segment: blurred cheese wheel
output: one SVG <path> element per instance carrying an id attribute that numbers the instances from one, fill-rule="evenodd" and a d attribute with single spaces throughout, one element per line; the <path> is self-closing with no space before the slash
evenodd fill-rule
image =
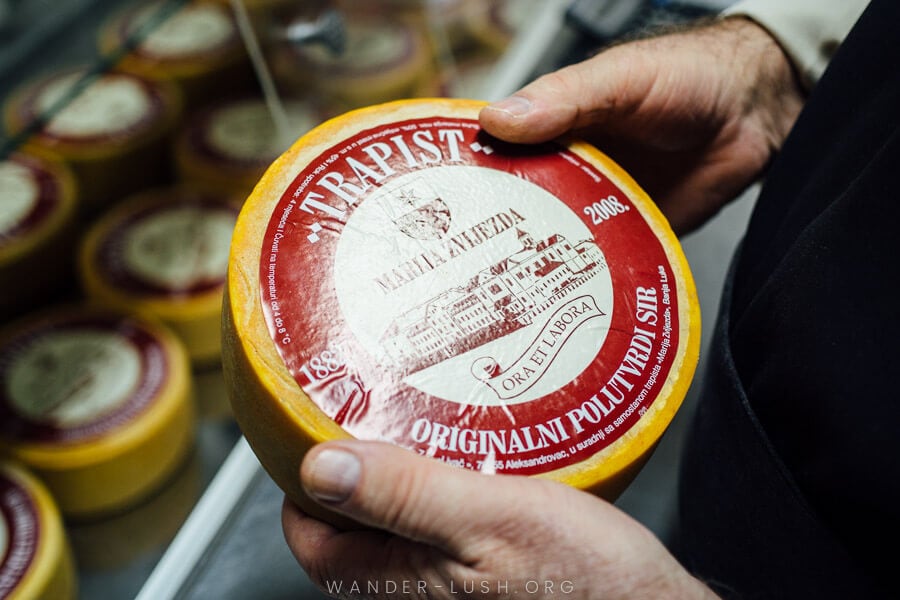
<path id="1" fill-rule="evenodd" d="M 342 53 L 335 55 L 321 45 L 282 46 L 273 56 L 273 69 L 278 79 L 296 95 L 315 95 L 333 106 L 332 114 L 349 109 L 410 96 L 420 87 L 423 78 L 433 77 L 432 52 L 421 30 L 406 21 L 375 18 L 361 19 L 348 19 L 345 25 L 346 47 Z"/>
<path id="2" fill-rule="evenodd" d="M 151 189 L 131 196 L 94 223 L 83 240 L 79 255 L 79 276 L 86 295 L 93 304 L 158 319 L 171 328 L 183 342 L 193 363 L 205 365 L 217 364 L 220 356 L 221 308 L 231 236 L 240 204 L 231 198 L 180 185 Z"/>
<path id="3" fill-rule="evenodd" d="M 0 338 L 0 444 L 7 453 L 28 467 L 45 482 L 65 516 L 80 517 L 95 516 L 126 507 L 145 497 L 173 473 L 193 443 L 194 409 L 191 398 L 191 383 L 188 359 L 180 342 L 167 329 L 138 318 L 77 308 L 57 308 L 7 326 Z"/>
<path id="4" fill-rule="evenodd" d="M 485 3 L 481 0 L 373 0 L 362 5 L 354 0 L 338 0 L 338 6 L 344 13 L 357 15 L 364 11 L 367 15 L 387 17 L 392 20 L 404 19 L 416 27 L 430 38 L 436 52 L 451 52 L 455 54 L 466 51 L 473 41 L 467 30 L 467 13 L 474 10 L 480 10 Z"/>
<path id="5" fill-rule="evenodd" d="M 73 176 L 62 163 L 24 154 L 14 154 L 0 163 L 0 268 L 0 321 L 29 309 L 57 301 L 57 295 L 75 289 L 74 263 L 71 259 L 75 245 L 76 227 L 76 193 Z"/>
<path id="6" fill-rule="evenodd" d="M 491 53 L 502 53 L 520 30 L 529 22 L 534 19 L 540 7 L 541 3 L 534 0 L 494 0 L 494 2 L 471 4 L 465 14 L 466 28 L 470 37 L 483 49 Z"/>
<path id="7" fill-rule="evenodd" d="M 133 507 L 99 518 L 66 524 L 68 538 L 80 571 L 109 571 L 113 569 L 127 569 L 143 556 L 162 553 L 172 541 L 199 499 L 203 490 L 203 476 L 198 449 L 194 449 L 171 477 L 164 482 L 158 491 Z"/>
<path id="8" fill-rule="evenodd" d="M 250 89 L 255 82 L 247 53 L 230 9 L 226 6 L 204 2 L 189 2 L 173 10 L 170 3 L 158 1 L 129 7 L 107 22 L 101 33 L 100 42 L 101 49 L 109 53 L 125 46 L 146 26 L 149 30 L 133 50 L 126 54 L 118 64 L 119 69 L 154 79 L 170 79 L 177 83 L 188 107 L 196 107 L 220 96 Z"/>
<path id="9" fill-rule="evenodd" d="M 503 144 L 482 132 L 477 117 L 481 102 L 461 100 L 400 101 L 357 111 L 327 122 L 302 138 L 271 166 L 243 208 L 234 232 L 223 318 L 223 362 L 235 418 L 264 467 L 292 500 L 323 518 L 332 518 L 305 498 L 296 475 L 305 450 L 320 441 L 348 437 L 386 441 L 470 469 L 546 477 L 614 499 L 640 469 L 678 409 L 691 382 L 699 351 L 699 309 L 692 278 L 678 241 L 654 204 L 630 177 L 599 150 L 583 142 L 522 146 Z"/>
<path id="10" fill-rule="evenodd" d="M 174 153 L 176 167 L 180 178 L 218 193 L 245 197 L 252 189 L 271 162 L 276 158 L 298 137 L 313 128 L 320 120 L 318 113 L 309 103 L 287 102 L 284 106 L 290 129 L 285 132 L 278 131 L 265 101 L 257 96 L 220 102 L 194 114 L 177 136 Z"/>
<path id="11" fill-rule="evenodd" d="M 335 0 L 304 0 L 300 3 L 295 0 L 242 0 L 242 4 L 252 24 L 259 27 L 256 32 L 263 44 L 276 33 L 277 27 L 295 18 L 313 19 L 318 16 L 332 4 Z M 231 0 L 204 0 L 230 8 L 234 7 Z"/>
<path id="12" fill-rule="evenodd" d="M 455 69 L 448 73 L 445 78 L 446 82 L 442 88 L 443 95 L 453 98 L 464 98 L 481 99 L 486 97 L 490 91 L 489 87 L 496 72 L 497 61 L 481 56 L 475 56 L 457 64 Z"/>
<path id="13" fill-rule="evenodd" d="M 61 159 L 71 167 L 76 177 L 82 211 L 91 217 L 126 194 L 163 180 L 167 174 L 169 137 L 181 113 L 181 98 L 177 89 L 169 82 L 156 82 L 125 72 L 112 72 L 92 77 L 79 70 L 56 73 L 31 82 L 16 91 L 6 106 L 5 116 L 8 130 L 15 134 L 26 131 L 30 133 L 24 145 L 24 149 Z"/>
<path id="14" fill-rule="evenodd" d="M 70 549 L 59 511 L 54 500 L 44 485 L 32 474 L 16 462 L 1 460 L 0 465 L 0 598 L 15 600 L 63 600 L 77 598 L 76 578 Z"/>

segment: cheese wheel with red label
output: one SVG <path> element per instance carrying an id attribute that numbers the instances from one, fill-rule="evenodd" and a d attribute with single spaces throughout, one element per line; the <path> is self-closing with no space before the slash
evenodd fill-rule
<path id="1" fill-rule="evenodd" d="M 527 24 L 532 21 L 543 3 L 533 0 L 496 0 L 490 3 L 479 3 L 471 7 L 466 13 L 466 26 L 469 33 L 483 49 L 493 54 L 498 54 L 504 52 L 516 35 Z"/>
<path id="2" fill-rule="evenodd" d="M 125 195 L 162 181 L 167 177 L 169 137 L 182 113 L 182 97 L 176 86 L 169 81 L 155 81 L 133 74 L 117 71 L 95 74 L 83 68 L 58 71 L 26 83 L 13 94 L 5 106 L 6 125 L 12 135 L 27 135 L 23 147 L 27 151 L 61 160 L 71 168 L 76 178 L 82 212 L 90 219 Z"/>
<path id="3" fill-rule="evenodd" d="M 304 451 L 320 441 L 346 437 L 386 441 L 467 469 L 551 478 L 614 499 L 644 464 L 678 409 L 691 383 L 699 352 L 700 315 L 692 276 L 678 241 L 659 210 L 628 174 L 595 147 L 579 141 L 528 146 L 505 144 L 487 135 L 477 122 L 481 101 L 431 99 L 395 102 L 356 111 L 327 122 L 299 140 L 270 167 L 243 208 L 233 238 L 224 311 L 224 364 L 234 415 L 264 467 L 291 499 L 321 518 L 336 520 L 305 497 L 297 475 Z"/>
<path id="4" fill-rule="evenodd" d="M 321 122 L 320 111 L 308 102 L 289 101 L 284 104 L 284 113 L 289 131 L 280 131 L 264 99 L 255 96 L 230 99 L 212 104 L 193 114 L 177 136 L 174 148 L 174 156 L 177 172 L 181 179 L 218 193 L 246 197 L 269 165 L 297 138 Z"/>
<path id="5" fill-rule="evenodd" d="M 338 54 L 320 45 L 297 45 L 283 44 L 272 52 L 273 73 L 286 89 L 300 97 L 311 93 L 329 107 L 331 115 L 350 109 L 410 96 L 423 85 L 423 81 L 433 79 L 434 67 L 432 51 L 422 31 L 414 25 L 403 20 L 370 17 L 347 20 L 346 25 L 346 47 Z"/>
<path id="6" fill-rule="evenodd" d="M 181 463 L 193 444 L 195 413 L 192 401 L 189 363 L 183 346 L 169 330 L 150 321 L 112 312 L 75 307 L 52 309 L 28 316 L 0 331 L 0 449 L 30 469 L 44 481 L 65 516 L 78 518 L 99 516 L 131 506 L 159 488 Z"/>
<path id="7" fill-rule="evenodd" d="M 23 154 L 14 154 L 0 162 L 0 290 L 0 322 L 33 308 L 57 301 L 57 295 L 75 290 L 74 262 L 71 258 L 76 242 L 77 194 L 72 173 L 61 163 L 40 157 Z"/>
<path id="8" fill-rule="evenodd" d="M 165 550 L 172 541 L 201 496 L 204 482 L 199 453 L 195 448 L 171 477 L 166 480 L 158 490 L 134 506 L 100 518 L 68 522 L 66 528 L 69 541 L 81 572 L 125 570 L 134 565 L 143 556 L 158 554 Z"/>
<path id="9" fill-rule="evenodd" d="M 188 107 L 198 107 L 223 95 L 251 89 L 255 81 L 249 59 L 230 8 L 226 6 L 208 2 L 188 2 L 174 10 L 161 1 L 133 5 L 115 15 L 104 25 L 100 38 L 100 48 L 110 54 L 129 44 L 144 27 L 150 29 L 139 42 L 117 65 L 121 70 L 158 80 L 171 80 L 177 84 Z"/>
<path id="10" fill-rule="evenodd" d="M 129 197 L 94 223 L 83 240 L 79 256 L 79 275 L 86 295 L 92 303 L 116 310 L 138 314 L 162 321 L 178 335 L 195 365 L 218 365 L 220 355 L 221 307 L 232 231 L 241 202 L 233 197 L 197 189 L 187 185 L 175 185 L 149 189 Z"/>
<path id="11" fill-rule="evenodd" d="M 12 600 L 64 600 L 77 598 L 77 580 L 70 548 L 56 502 L 44 485 L 31 473 L 15 461 L 1 460 L 0 465 L 0 598 Z"/>

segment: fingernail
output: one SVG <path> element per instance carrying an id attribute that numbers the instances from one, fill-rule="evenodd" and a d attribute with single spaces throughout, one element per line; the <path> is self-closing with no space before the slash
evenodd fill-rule
<path id="1" fill-rule="evenodd" d="M 318 453 L 313 460 L 312 466 L 308 468 L 308 474 L 304 483 L 309 494 L 319 500 L 331 503 L 339 503 L 345 501 L 352 494 L 358 483 L 361 471 L 361 466 L 357 457 L 353 454 L 343 450 L 327 449 Z"/>
<path id="2" fill-rule="evenodd" d="M 515 117 L 519 117 L 528 113 L 532 108 L 532 104 L 530 100 L 524 97 L 513 95 L 490 105 L 490 108 L 505 112 Z"/>

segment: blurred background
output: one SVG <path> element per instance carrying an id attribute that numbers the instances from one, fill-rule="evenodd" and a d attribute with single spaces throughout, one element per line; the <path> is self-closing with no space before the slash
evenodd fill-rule
<path id="1" fill-rule="evenodd" d="M 92 328 L 102 319 L 104 339 L 157 322 L 173 337 L 159 346 L 185 365 L 186 380 L 166 393 L 188 407 L 170 422 L 186 439 L 163 467 L 142 474 L 123 456 L 97 453 L 97 462 L 110 461 L 83 511 L 76 490 L 48 485 L 61 515 L 65 540 L 72 549 L 71 598 L 321 598 L 289 554 L 280 530 L 281 493 L 259 468 L 229 414 L 218 354 L 219 309 L 230 233 L 238 208 L 268 164 L 298 137 L 326 119 L 358 107 L 401 98 L 442 96 L 497 100 L 541 74 L 583 59 L 608 43 L 650 27 L 714 15 L 730 1 L 598 0 L 167 0 L 137 2 L 121 0 L 0 0 L 0 101 L 4 110 L 0 141 L 0 330 L 0 404 L 16 402 L 12 372 L 26 359 L 42 371 L 36 382 L 57 390 L 81 368 L 95 374 L 67 397 L 97 398 L 122 375 L 114 341 L 92 342 L 94 350 L 67 359 L 56 336 L 74 326 L 83 335 L 86 306 Z M 704 324 L 699 381 L 728 258 L 739 239 L 756 195 L 753 188 L 701 229 L 681 239 L 698 287 Z M 673 515 L 679 452 L 694 404 L 694 388 L 645 469 L 616 503 L 667 542 Z M 28 463 L 21 430 L 3 408 L 2 460 Z M 134 483 L 114 499 L 103 478 L 129 471 Z M 63 420 L 40 440 L 51 446 L 65 428 Z M 146 449 L 164 444 L 148 435 Z M 27 356 L 30 343 L 44 349 Z M 51 459 L 53 469 L 69 462 Z M 49 468 L 37 459 L 34 471 Z"/>

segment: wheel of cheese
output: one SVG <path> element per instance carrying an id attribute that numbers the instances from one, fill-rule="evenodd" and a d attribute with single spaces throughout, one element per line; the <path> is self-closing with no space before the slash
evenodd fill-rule
<path id="1" fill-rule="evenodd" d="M 495 0 L 495 2 L 470 4 L 465 14 L 465 26 L 469 35 L 481 49 L 489 53 L 496 54 L 502 53 L 513 39 L 518 31 L 533 18 L 541 4 L 533 0 Z"/>
<path id="2" fill-rule="evenodd" d="M 468 11 L 481 10 L 481 6 L 485 4 L 482 0 L 377 0 L 369 2 L 363 7 L 353 0 L 338 0 L 338 7 L 345 13 L 357 14 L 361 11 L 366 11 L 371 15 L 382 15 L 392 20 L 404 19 L 417 28 L 430 38 L 436 52 L 451 52 L 455 54 L 466 52 L 474 40 L 469 34 L 466 25 Z"/>
<path id="3" fill-rule="evenodd" d="M 145 498 L 172 474 L 192 446 L 195 414 L 191 396 L 191 380 L 186 351 L 174 335 L 162 326 L 143 319 L 108 312 L 72 307 L 55 309 L 28 317 L 4 329 L 0 339 L 0 446 L 9 455 L 29 468 L 44 481 L 65 516 L 75 518 L 89 518 L 119 510 Z"/>
<path id="4" fill-rule="evenodd" d="M 194 369 L 193 377 L 194 381 L 196 404 L 199 418 L 205 423 L 219 423 L 227 425 L 229 428 L 234 425 L 227 389 L 225 385 L 221 364 L 211 368 Z"/>
<path id="5" fill-rule="evenodd" d="M 345 24 L 346 48 L 338 55 L 319 44 L 293 46 L 286 44 L 274 51 L 272 61 L 275 75 L 288 91 L 297 96 L 312 95 L 333 107 L 332 114 L 359 107 L 411 96 L 424 78 L 433 77 L 433 56 L 422 30 L 407 21 L 368 17 L 347 20 Z"/>
<path id="6" fill-rule="evenodd" d="M 467 469 L 551 478 L 613 500 L 643 465 L 678 409 L 691 383 L 699 352 L 700 314 L 691 274 L 678 241 L 659 210 L 629 175 L 596 148 L 578 140 L 520 147 L 499 142 L 480 129 L 477 117 L 483 102 L 433 99 L 390 103 L 356 111 L 327 122 L 300 139 L 270 167 L 243 208 L 234 232 L 223 316 L 223 362 L 235 419 L 264 467 L 291 499 L 321 518 L 334 518 L 304 497 L 297 474 L 304 452 L 317 442 L 345 437 L 386 441 Z"/>
<path id="7" fill-rule="evenodd" d="M 252 21 L 271 27 L 274 27 L 277 20 L 299 16 L 313 18 L 319 15 L 324 10 L 329 7 L 333 0 L 305 0 L 301 3 L 294 0 L 242 0 L 243 5 Z M 207 0 L 207 1 L 231 8 L 233 0 Z M 261 30 L 260 33 L 273 34 L 271 30 Z"/>
<path id="8" fill-rule="evenodd" d="M 453 98 L 484 98 L 496 70 L 497 62 L 493 58 L 482 56 L 474 56 L 456 64 L 454 69 L 445 74 L 441 95 Z"/>
<path id="9" fill-rule="evenodd" d="M 129 197 L 94 223 L 86 234 L 79 252 L 79 276 L 86 296 L 93 304 L 160 320 L 177 334 L 195 365 L 217 365 L 220 355 L 221 307 L 232 231 L 241 202 L 231 197 L 199 190 L 186 185 L 174 185 L 149 189 Z"/>
<path id="10" fill-rule="evenodd" d="M 91 218 L 124 195 L 164 181 L 169 167 L 168 150 L 172 133 L 182 111 L 182 99 L 172 82 L 154 81 L 132 74 L 116 71 L 92 76 L 82 69 L 57 72 L 25 84 L 14 93 L 6 105 L 5 117 L 8 130 L 14 135 L 29 134 L 23 146 L 25 150 L 59 159 L 68 165 L 75 174 L 83 215 Z"/>
<path id="11" fill-rule="evenodd" d="M 108 21 L 100 32 L 100 49 L 110 54 L 129 44 L 145 26 L 149 31 L 134 48 L 119 61 L 118 68 L 153 79 L 172 80 L 180 87 L 187 108 L 195 108 L 221 96 L 251 89 L 255 82 L 247 53 L 230 9 L 226 6 L 207 2 L 188 2 L 172 11 L 166 2 L 158 1 L 129 7 Z"/>
<path id="12" fill-rule="evenodd" d="M 154 553 L 161 554 L 172 541 L 199 499 L 203 490 L 203 479 L 198 449 L 194 449 L 170 478 L 163 482 L 159 490 L 134 506 L 112 514 L 84 521 L 67 523 L 66 530 L 80 572 L 104 571 L 108 572 L 113 569 L 126 569 L 142 556 Z"/>
<path id="13" fill-rule="evenodd" d="M 57 296 L 75 290 L 74 263 L 71 259 L 76 243 L 76 229 L 77 200 L 74 180 L 69 170 L 62 164 L 51 160 L 24 154 L 14 154 L 0 163 L 0 262 L 0 321 L 4 321 L 29 309 L 57 301 Z"/>
<path id="14" fill-rule="evenodd" d="M 258 97 L 246 97 L 217 103 L 193 114 L 176 138 L 174 156 L 178 174 L 181 179 L 217 193 L 246 197 L 270 164 L 298 137 L 307 132 L 320 122 L 319 112 L 308 102 L 291 101 L 283 104 L 291 131 L 279 132 L 264 100 Z"/>
<path id="15" fill-rule="evenodd" d="M 0 598 L 12 600 L 66 600 L 77 598 L 77 579 L 67 538 L 56 502 L 44 485 L 22 465 L 10 460 L 0 460 Z"/>

